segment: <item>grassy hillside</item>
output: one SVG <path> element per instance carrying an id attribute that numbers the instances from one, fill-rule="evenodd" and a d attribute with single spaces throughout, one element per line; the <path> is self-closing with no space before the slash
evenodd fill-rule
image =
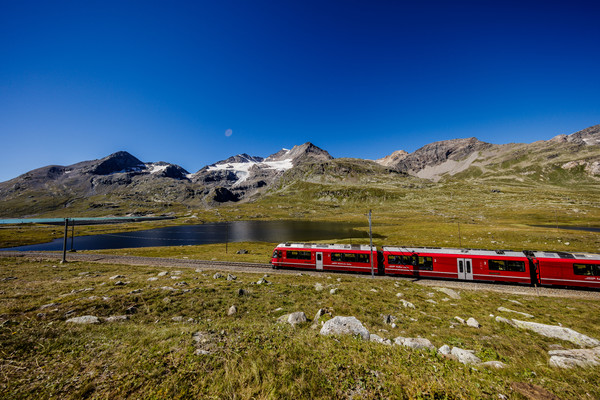
<path id="1" fill-rule="evenodd" d="M 395 398 L 446 399 L 499 398 L 500 394 L 512 399 L 524 398 L 510 387 L 516 383 L 539 386 L 566 399 L 599 398 L 598 368 L 563 370 L 548 365 L 548 350 L 575 347 L 571 343 L 545 337 L 496 322 L 490 315 L 502 315 L 496 309 L 501 306 L 535 315 L 532 321 L 563 326 L 600 339 L 600 302 L 560 298 L 540 297 L 462 290 L 460 300 L 448 300 L 445 293 L 404 280 L 370 278 L 362 276 L 330 274 L 313 275 L 279 274 L 266 277 L 268 284 L 254 285 L 263 275 L 237 274 L 237 280 L 213 279 L 214 271 L 173 270 L 150 267 L 74 263 L 58 266 L 42 261 L 3 258 L 0 273 L 0 328 L 2 380 L 0 384 L 0 397 L 13 399 L 42 398 L 80 399 L 85 398 L 215 398 L 259 399 L 276 398 Z M 335 316 L 356 316 L 370 332 L 393 340 L 396 336 L 428 338 L 437 348 L 444 344 L 471 350 L 484 361 L 502 361 L 506 369 L 464 365 L 435 352 L 367 342 L 351 337 L 323 337 L 308 322 L 295 327 L 275 322 L 284 313 L 302 311 L 311 319 L 324 306 Z M 66 319 L 90 314 L 103 319 L 99 325 L 67 324 Z M 458 323 L 454 317 L 473 317 L 481 323 L 480 330 Z M 384 322 L 382 314 L 396 316 L 396 328 Z M 415 305 L 415 309 L 402 307 L 397 294 Z M 129 319 L 111 322 L 102 318 L 125 315 Z M 228 316 L 228 309 L 235 304 L 237 313 Z"/>

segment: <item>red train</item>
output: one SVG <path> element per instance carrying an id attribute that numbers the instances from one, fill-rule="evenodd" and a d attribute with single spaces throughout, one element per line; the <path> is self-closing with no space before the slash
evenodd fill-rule
<path id="1" fill-rule="evenodd" d="M 271 262 L 273 268 L 296 268 L 335 271 L 371 272 L 371 268 L 378 274 L 450 279 L 566 286 L 576 286 L 600 289 L 600 255 L 585 253 L 514 251 L 416 247 L 391 247 L 385 246 L 380 250 L 364 245 L 322 244 L 281 243 L 274 250 Z"/>

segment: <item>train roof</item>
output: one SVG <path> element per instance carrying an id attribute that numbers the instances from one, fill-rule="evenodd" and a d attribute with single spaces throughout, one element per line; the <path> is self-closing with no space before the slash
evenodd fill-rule
<path id="1" fill-rule="evenodd" d="M 333 244 L 311 243 L 282 243 L 277 246 L 277 248 L 302 248 L 306 249 L 339 250 L 347 250 L 370 251 L 372 248 L 368 245 L 342 244 Z M 377 251 L 376 246 L 373 246 L 373 251 Z"/>
<path id="2" fill-rule="evenodd" d="M 494 250 L 472 249 L 445 248 L 429 247 L 400 247 L 384 246 L 383 251 L 407 253 L 418 253 L 441 254 L 447 254 L 467 256 L 479 256 L 496 257 L 500 256 L 509 257 L 525 257 L 525 253 L 511 250 Z"/>
<path id="3" fill-rule="evenodd" d="M 547 252 L 537 251 L 533 253 L 536 258 L 564 259 L 579 260 L 600 261 L 600 254 L 584 253 L 576 252 L 578 253 L 562 252 Z"/>

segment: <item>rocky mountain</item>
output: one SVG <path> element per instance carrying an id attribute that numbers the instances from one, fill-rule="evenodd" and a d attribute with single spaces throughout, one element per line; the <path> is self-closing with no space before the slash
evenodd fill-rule
<path id="1" fill-rule="evenodd" d="M 591 177 L 599 176 L 600 124 L 569 135 L 559 135 L 549 140 L 526 144 L 510 144 L 498 145 L 482 142 L 475 138 L 457 139 L 435 142 L 427 145 L 409 154 L 401 150 L 376 161 L 380 164 L 417 177 L 434 181 L 471 176 L 475 176 L 479 179 L 490 178 L 511 177 L 519 181 L 526 179 L 537 180 L 546 178 L 557 170 L 575 171 L 579 167 Z"/>
<path id="2" fill-rule="evenodd" d="M 178 165 L 162 162 L 143 162 L 127 152 L 117 152 L 99 160 L 85 161 L 67 166 L 52 165 L 34 170 L 0 184 L 0 217 L 20 217 L 38 215 L 62 215 L 65 207 L 78 214 L 110 215 L 162 213 L 198 207 L 210 207 L 227 202 L 250 201 L 272 194 L 278 195 L 289 188 L 294 191 L 317 190 L 312 194 L 306 191 L 305 196 L 317 196 L 321 199 L 341 198 L 348 199 L 365 195 L 365 190 L 376 190 L 381 198 L 389 198 L 388 188 L 399 185 L 417 187 L 447 180 L 465 182 L 486 180 L 538 185 L 542 182 L 553 185 L 596 184 L 600 178 L 600 124 L 569 135 L 559 135 L 549 140 L 526 144 L 510 144 L 498 145 L 482 142 L 475 138 L 446 140 L 429 144 L 411 153 L 399 150 L 377 161 L 344 158 L 334 159 L 327 151 L 308 143 L 281 150 L 265 158 L 246 154 L 240 154 L 204 167 L 192 175 Z M 340 190 L 344 186 L 352 189 Z"/>
<path id="3" fill-rule="evenodd" d="M 217 199 L 228 199 L 225 201 L 238 200 L 255 195 L 262 189 L 273 183 L 286 171 L 303 163 L 329 160 L 334 158 L 327 152 L 308 142 L 302 145 L 295 146 L 290 150 L 284 149 L 265 158 L 250 156 L 246 154 L 238 155 L 205 167 L 191 176 L 191 181 L 212 189 L 220 188 Z"/>

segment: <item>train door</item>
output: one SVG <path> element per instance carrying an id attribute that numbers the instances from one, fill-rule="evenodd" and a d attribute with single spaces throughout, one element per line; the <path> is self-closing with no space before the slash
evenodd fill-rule
<path id="1" fill-rule="evenodd" d="M 323 270 L 323 253 L 321 252 L 316 252 L 316 270 Z"/>
<path id="2" fill-rule="evenodd" d="M 468 280 L 473 280 L 472 260 L 470 259 L 465 259 L 465 279 Z"/>
<path id="3" fill-rule="evenodd" d="M 466 278 L 465 269 L 465 260 L 461 258 L 458 258 L 457 261 L 457 270 L 458 274 L 457 278 L 463 280 L 467 279 Z"/>
<path id="4" fill-rule="evenodd" d="M 458 274 L 457 278 L 459 279 L 466 280 L 473 280 L 473 278 L 472 259 L 457 258 L 457 270 Z"/>

